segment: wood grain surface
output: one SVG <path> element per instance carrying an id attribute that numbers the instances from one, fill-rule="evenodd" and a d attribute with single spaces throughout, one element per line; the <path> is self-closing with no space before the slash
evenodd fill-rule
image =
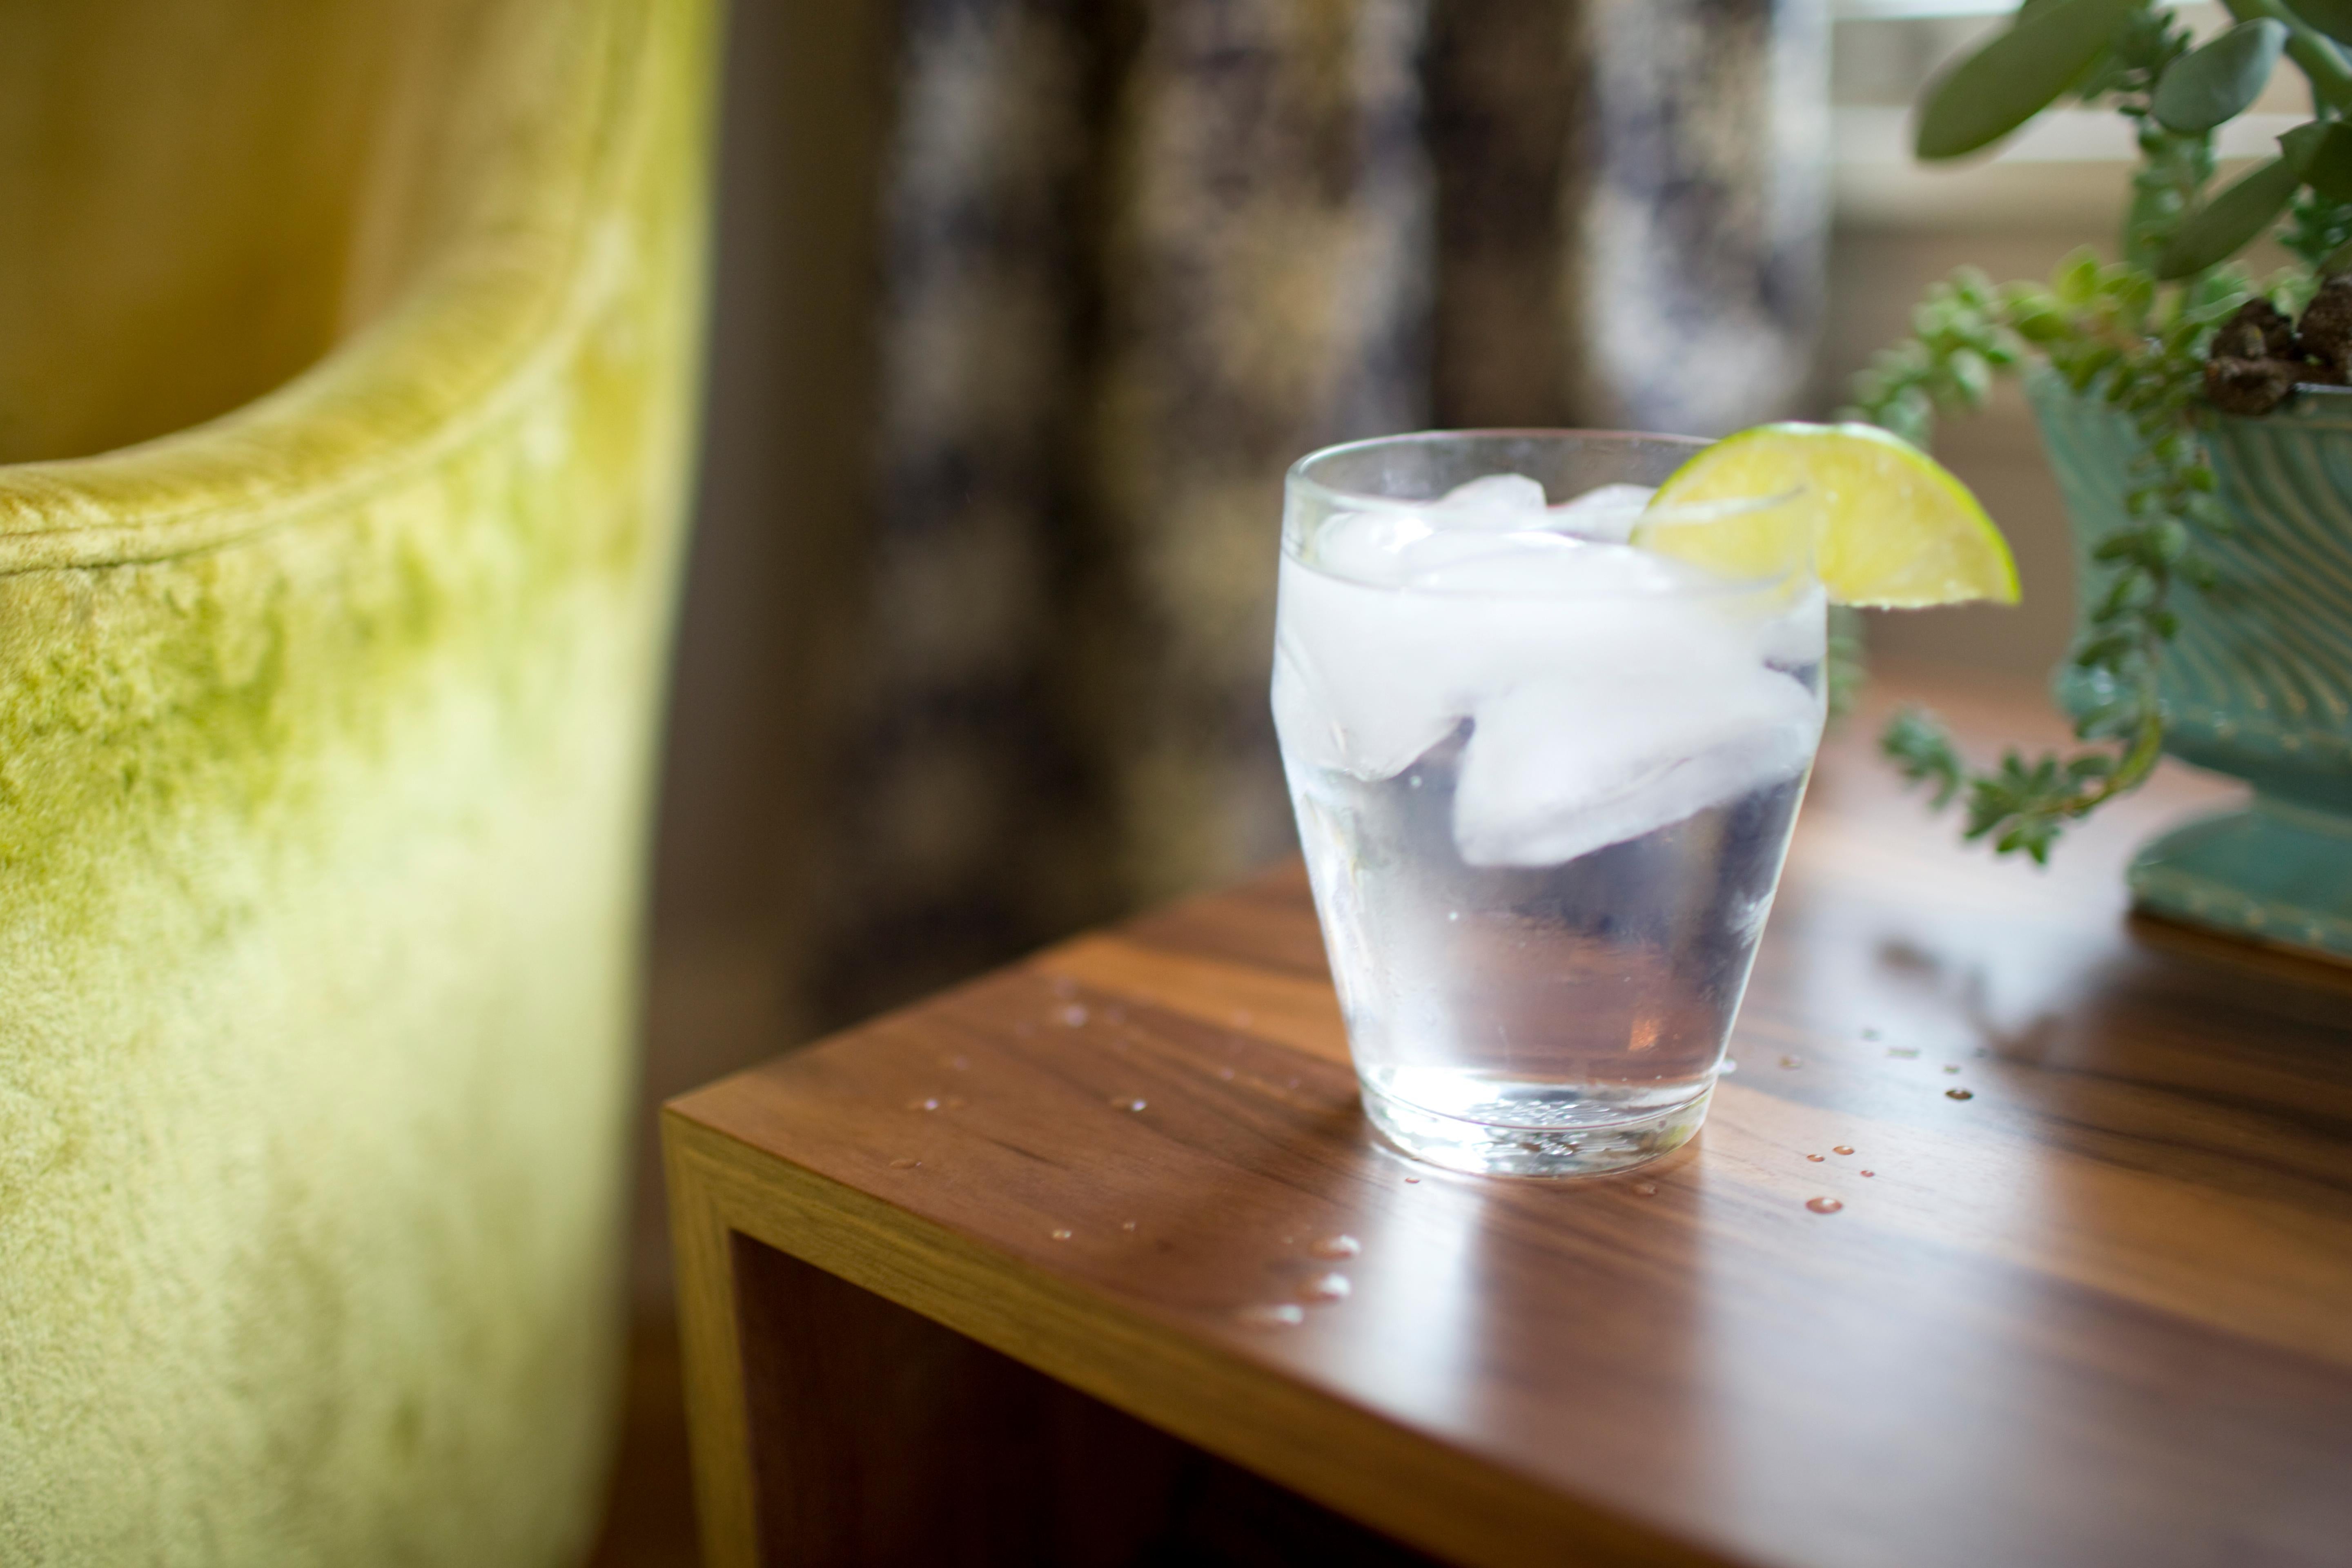
<path id="1" fill-rule="evenodd" d="M 2127 918 L 2118 868 L 2139 835 L 2228 789 L 2178 771 L 2067 843 L 2047 873 L 1962 850 L 1867 757 L 1867 717 L 1825 752 L 1710 1120 L 1693 1146 L 1625 1176 L 1560 1184 L 1475 1179 L 1418 1165 L 1381 1144 L 1360 1115 L 1304 878 L 1295 868 L 1101 932 L 672 1103 L 666 1119 L 706 1542 L 716 1563 L 788 1560 L 814 1516 L 748 1457 L 778 1389 L 803 1389 L 803 1418 L 851 1422 L 870 1405 L 808 1370 L 859 1300 L 883 1300 L 1439 1558 L 1466 1563 L 1693 1563 L 1850 1568 L 2340 1564 L 2352 1560 L 2352 974 Z M 739 1278 L 747 1240 L 856 1288 L 794 1316 Z M 1947 687 L 1932 694 L 1967 736 L 2048 728 L 2031 692 Z M 951 1462 L 907 1443 L 909 1475 Z M 1265 1326 L 1274 1304 L 1300 1306 L 1297 1326 Z M 1345 1300 L 1313 1299 L 1336 1273 Z"/>

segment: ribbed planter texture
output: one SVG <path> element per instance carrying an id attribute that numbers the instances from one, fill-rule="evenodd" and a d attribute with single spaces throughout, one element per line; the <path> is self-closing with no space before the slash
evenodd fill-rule
<path id="1" fill-rule="evenodd" d="M 2162 691 L 2170 755 L 2247 781 L 2255 791 L 2250 806 L 2190 823 L 2158 837 L 2139 851 L 2127 872 L 2135 903 L 2149 911 L 2252 940 L 2352 963 L 2352 390 L 2307 388 L 2267 417 L 2220 417 L 2208 439 L 2231 529 L 2199 546 L 2219 574 L 2211 589 L 2178 591 L 2180 629 L 2163 663 Z M 2047 372 L 2028 384 L 2046 448 L 2072 521 L 2081 612 L 2104 590 L 2108 570 L 2090 558 L 2096 542 L 2122 525 L 2129 435 L 2126 423 L 2101 401 L 2079 397 Z M 2062 704 L 2077 712 L 2097 695 L 2079 672 L 2062 670 L 2055 683 Z"/>
<path id="2" fill-rule="evenodd" d="M 585 1552 L 611 1447 L 643 846 L 697 378 L 710 16 L 702 0 L 75 0 L 0 8 L 0 1563 L 10 1568 L 559 1565 Z"/>

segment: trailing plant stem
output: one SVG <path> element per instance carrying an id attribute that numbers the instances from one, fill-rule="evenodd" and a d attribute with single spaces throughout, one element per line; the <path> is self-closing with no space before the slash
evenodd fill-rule
<path id="1" fill-rule="evenodd" d="M 2031 761 L 2012 749 L 1990 770 L 1972 773 L 1940 725 L 1916 710 L 1897 716 L 1881 746 L 1910 781 L 1933 784 L 1939 806 L 1965 793 L 1966 835 L 2042 861 L 2065 826 L 2145 781 L 2160 757 L 2165 731 L 2158 670 L 2177 620 L 2168 602 L 2178 579 L 2200 580 L 2204 570 L 2191 550 L 2196 534 L 2223 526 L 2199 424 L 2203 348 L 2214 326 L 2249 296 L 2245 281 L 2221 268 L 2182 286 L 2160 289 L 2144 270 L 2080 253 L 2062 263 L 2049 288 L 2013 284 L 1998 289 L 1967 271 L 1932 291 L 1915 316 L 1916 339 L 1886 353 L 1857 385 L 1859 414 L 1923 440 L 1937 411 L 1981 406 L 1991 371 L 2015 369 L 2037 350 L 2078 397 L 2097 398 L 2126 421 L 2132 440 L 2122 524 L 2095 544 L 2092 559 L 2107 570 L 2103 592 L 2086 601 L 2084 622 L 2070 658 L 2088 695 L 2074 732 L 2092 746 L 2067 757 L 2049 752 Z"/>

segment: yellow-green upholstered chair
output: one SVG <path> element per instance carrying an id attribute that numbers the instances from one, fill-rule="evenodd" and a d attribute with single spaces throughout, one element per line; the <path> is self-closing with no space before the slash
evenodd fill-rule
<path id="1" fill-rule="evenodd" d="M 170 1564 L 534 1565 L 577 1560 L 593 1526 L 615 1384 L 618 1241 L 645 819 L 695 384 L 710 14 L 698 0 L 0 0 L 0 1563 L 15 1568 Z"/>

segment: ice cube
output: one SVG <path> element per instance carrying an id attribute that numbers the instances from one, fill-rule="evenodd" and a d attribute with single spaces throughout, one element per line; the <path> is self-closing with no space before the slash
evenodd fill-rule
<path id="1" fill-rule="evenodd" d="M 1695 668 L 1696 679 L 1759 663 L 1754 639 L 1738 616 L 1678 593 L 1698 570 L 1630 549 L 1539 534 L 1534 546 L 1510 535 L 1469 536 L 1489 552 L 1439 567 L 1403 588 L 1349 581 L 1286 558 L 1282 565 L 1275 699 L 1282 744 L 1294 763 L 1339 769 L 1368 780 L 1392 776 L 1448 734 L 1484 702 L 1534 679 L 1605 679 L 1630 664 L 1660 670 Z M 1458 536 L 1438 534 L 1413 546 L 1416 551 Z"/>
<path id="2" fill-rule="evenodd" d="M 1429 521 L 1411 511 L 1339 512 L 1326 521 L 1311 544 L 1312 563 L 1322 570 L 1362 584 L 1400 584 L 1406 574 L 1405 552 L 1416 542 L 1427 540 L 1435 532 Z"/>
<path id="3" fill-rule="evenodd" d="M 1788 595 L 1787 605 L 1758 624 L 1755 633 L 1759 658 L 1765 662 L 1786 669 L 1819 664 L 1826 656 L 1826 592 L 1819 584 L 1813 583 Z"/>
<path id="4" fill-rule="evenodd" d="M 1407 587 L 1432 592 L 1551 596 L 1580 603 L 1697 593 L 1720 585 L 1705 569 L 1625 545 L 1599 543 L 1556 532 L 1530 530 L 1507 533 L 1465 535 L 1440 532 L 1408 548 L 1405 553 Z"/>
<path id="5" fill-rule="evenodd" d="M 1510 593 L 1573 588 L 1583 563 L 1565 559 L 1589 548 L 1584 542 L 1559 534 L 1530 530 L 1502 531 L 1447 530 L 1412 542 L 1402 552 L 1403 586 L 1428 591 Z"/>
<path id="6" fill-rule="evenodd" d="M 1617 543 L 1627 542 L 1641 513 L 1655 492 L 1654 487 L 1623 483 L 1601 485 L 1561 504 L 1549 508 L 1546 526 L 1589 540 Z"/>
<path id="7" fill-rule="evenodd" d="M 1492 510 L 1434 504 L 1337 514 L 1307 546 L 1312 564 L 1283 559 L 1273 701 L 1286 764 L 1339 770 L 1368 781 L 1391 777 L 1473 720 L 1455 825 L 1465 856 L 1486 864 L 1535 864 L 1562 842 L 1613 843 L 1737 793 L 1758 768 L 1801 767 L 1818 726 L 1818 706 L 1802 686 L 1764 666 L 1809 664 L 1818 652 L 1821 614 L 1817 596 L 1769 611 L 1695 565 L 1552 530 L 1522 476 L 1489 476 L 1522 484 L 1488 487 Z M 1794 731 L 1780 733 L 1789 710 L 1800 714 Z"/>
<path id="8" fill-rule="evenodd" d="M 1821 724 L 1820 700 L 1796 679 L 1743 658 L 1734 642 L 1683 644 L 1684 656 L 1545 676 L 1476 704 L 1473 731 L 1464 752 L 1454 805 L 1454 832 L 1463 859 L 1478 866 L 1550 866 L 1648 833 L 1801 771 L 1811 759 Z"/>
<path id="9" fill-rule="evenodd" d="M 1444 738 L 1469 713 L 1471 689 L 1486 673 L 1468 619 L 1475 601 L 1441 599 L 1354 583 L 1313 571 L 1286 558 L 1282 563 L 1274 698 L 1277 731 L 1287 765 L 1337 769 L 1368 780 L 1391 777 Z"/>
<path id="10" fill-rule="evenodd" d="M 1449 529 L 1516 529 L 1529 526 L 1531 515 L 1544 511 L 1547 496 L 1541 482 L 1521 474 L 1506 472 L 1486 475 L 1454 487 L 1427 507 L 1438 527 Z"/>
<path id="11" fill-rule="evenodd" d="M 1306 552 L 1311 564 L 1357 582 L 1392 584 L 1430 568 L 1491 552 L 1487 540 L 1511 538 L 1517 545 L 1538 552 L 1585 531 L 1559 524 L 1559 518 L 1599 519 L 1594 527 L 1605 532 L 1616 514 L 1606 507 L 1577 512 L 1573 508 L 1612 490 L 1648 493 L 1629 486 L 1605 486 L 1563 509 L 1546 509 L 1543 486 L 1527 476 L 1503 472 L 1471 480 L 1428 502 L 1335 513 L 1322 524 Z M 1622 510 L 1622 500 L 1610 503 Z"/>

